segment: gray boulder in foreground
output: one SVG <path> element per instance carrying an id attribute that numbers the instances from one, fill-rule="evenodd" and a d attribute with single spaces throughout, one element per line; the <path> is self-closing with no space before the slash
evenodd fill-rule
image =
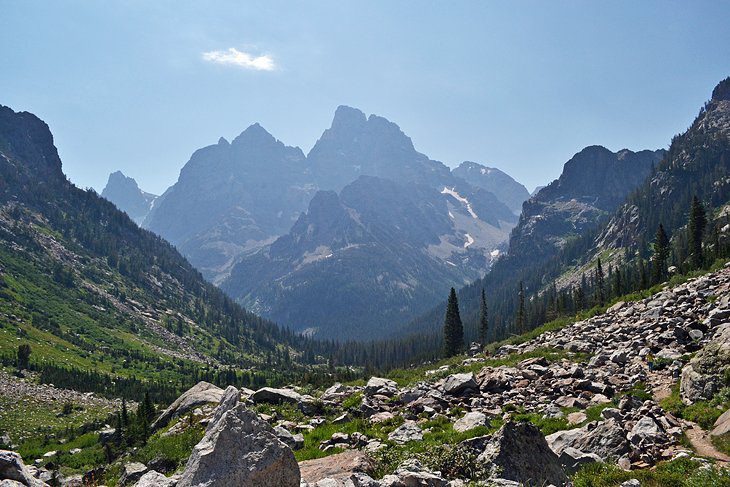
<path id="1" fill-rule="evenodd" d="M 300 471 L 292 451 L 285 444 L 278 440 L 271 426 L 240 403 L 221 414 L 215 414 L 219 419 L 209 425 L 204 438 L 195 446 L 177 487 L 234 487 L 245 486 L 268 487 L 300 487 Z"/>
<path id="2" fill-rule="evenodd" d="M 14 452 L 5 450 L 0 450 L 0 478 L 6 485 L 14 485 L 10 482 L 4 480 L 16 482 L 27 487 L 48 487 L 48 485 L 42 481 L 33 477 L 30 471 L 25 465 L 20 455 Z"/>
<path id="3" fill-rule="evenodd" d="M 478 458 L 479 462 L 484 464 L 491 472 L 491 477 L 515 481 L 527 486 L 562 485 L 568 480 L 563 470 L 558 457 L 549 447 L 544 437 L 538 428 L 529 422 L 517 422 L 509 421 L 502 426 L 499 431 L 494 434 Z"/>

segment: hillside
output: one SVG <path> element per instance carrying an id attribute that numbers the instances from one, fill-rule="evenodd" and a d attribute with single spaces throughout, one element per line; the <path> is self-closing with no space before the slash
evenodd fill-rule
<path id="1" fill-rule="evenodd" d="M 91 191 L 80 190 L 66 180 L 49 128 L 34 115 L 0 107 L 0 328 L 6 338 L 0 341 L 0 356 L 4 365 L 15 365 L 18 344 L 31 345 L 30 369 L 41 373 L 41 379 L 58 385 L 111 395 L 138 398 L 143 389 L 153 390 L 156 399 L 168 398 L 201 378 L 218 382 L 250 383 L 279 382 L 312 370 L 305 362 L 326 351 L 323 345 L 307 342 L 241 308 L 203 278 L 171 245 L 148 231 L 142 230 L 125 214 Z"/>

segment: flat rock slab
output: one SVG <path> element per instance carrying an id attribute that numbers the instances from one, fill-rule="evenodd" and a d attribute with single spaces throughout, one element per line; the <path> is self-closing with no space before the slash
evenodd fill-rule
<path id="1" fill-rule="evenodd" d="M 373 463 L 366 453 L 355 450 L 349 450 L 344 452 L 317 459 L 302 461 L 299 465 L 302 480 L 311 484 L 315 484 L 322 479 L 329 478 L 337 480 L 350 478 L 353 473 L 372 473 Z"/>

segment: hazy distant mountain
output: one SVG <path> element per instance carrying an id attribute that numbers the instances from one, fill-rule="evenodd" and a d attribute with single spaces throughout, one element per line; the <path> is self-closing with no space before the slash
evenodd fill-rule
<path id="1" fill-rule="evenodd" d="M 492 193 L 511 210 L 519 216 L 522 208 L 522 203 L 530 197 L 530 194 L 525 187 L 510 176 L 499 169 L 487 167 L 474 162 L 466 161 L 451 171 L 454 175 L 463 179 L 471 184 L 484 189 Z"/>
<path id="2" fill-rule="evenodd" d="M 404 182 L 420 183 L 435 187 L 451 180 L 450 170 L 443 163 L 431 160 L 426 156 L 416 151 L 410 138 L 404 134 L 398 126 L 384 118 L 374 115 L 366 116 L 361 110 L 341 105 L 336 111 L 330 128 L 325 131 L 308 154 L 307 159 L 320 189 L 330 189 L 338 191 L 362 175 L 374 176 Z"/>
<path id="3" fill-rule="evenodd" d="M 229 143 L 222 137 L 217 144 L 196 151 L 182 169 L 177 182 L 161 196 L 145 221 L 144 226 L 166 238 L 176 245 L 205 276 L 215 282 L 224 276 L 242 253 L 262 246 L 288 231 L 309 202 L 316 189 L 307 168 L 305 156 L 299 148 L 286 146 L 271 135 L 258 124 L 254 124 Z"/>
<path id="4" fill-rule="evenodd" d="M 157 200 L 144 225 L 171 241 L 213 282 L 223 285 L 230 294 L 268 317 L 282 317 L 282 323 L 299 329 L 316 328 L 323 337 L 368 337 L 387 320 L 414 316 L 454 285 L 462 285 L 483 275 L 518 220 L 512 210 L 494 194 L 453 174 L 447 166 L 416 151 L 412 142 L 395 123 L 374 115 L 368 116 L 356 109 L 342 106 L 337 109 L 330 128 L 325 130 L 306 158 L 300 149 L 284 146 L 256 123 L 229 144 L 225 141 L 196 151 L 182 170 L 179 180 Z M 367 318 L 337 307 L 342 303 L 369 308 Z M 325 314 L 317 296 L 324 296 L 333 311 Z M 501 188 L 503 197 L 509 197 L 509 188 Z M 525 192 L 518 183 L 515 190 Z"/>
<path id="5" fill-rule="evenodd" d="M 530 196 L 534 196 L 535 195 L 546 186 L 542 185 L 538 185 L 540 186 L 536 186 L 535 188 L 530 195 Z"/>
<path id="6" fill-rule="evenodd" d="M 365 339 L 377 337 L 394 323 L 410 318 L 430 307 L 434 301 L 443 298 L 451 286 L 461 286 L 482 276 L 489 266 L 492 251 L 501 244 L 512 225 L 508 220 L 494 226 L 481 219 L 477 212 L 488 209 L 472 206 L 468 194 L 449 189 L 443 192 L 423 184 L 401 183 L 386 179 L 362 176 L 339 193 L 320 190 L 289 233 L 261 251 L 242 260 L 223 284 L 223 288 L 250 308 L 277 319 L 299 331 L 309 331 L 320 337 Z"/>
<path id="7" fill-rule="evenodd" d="M 120 170 L 110 174 L 107 184 L 101 194 L 101 196 L 112 202 L 121 210 L 125 212 L 139 225 L 144 221 L 158 196 L 141 190 L 136 182 L 133 178 L 125 176 Z"/>

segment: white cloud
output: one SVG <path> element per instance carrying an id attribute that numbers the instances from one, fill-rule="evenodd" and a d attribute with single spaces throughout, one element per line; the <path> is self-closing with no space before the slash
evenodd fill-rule
<path id="1" fill-rule="evenodd" d="M 212 62 L 219 64 L 235 66 L 258 71 L 270 71 L 275 70 L 276 66 L 272 57 L 268 55 L 264 55 L 254 56 L 248 53 L 240 51 L 235 48 L 230 48 L 225 51 L 211 51 L 203 53 L 203 59 Z"/>

